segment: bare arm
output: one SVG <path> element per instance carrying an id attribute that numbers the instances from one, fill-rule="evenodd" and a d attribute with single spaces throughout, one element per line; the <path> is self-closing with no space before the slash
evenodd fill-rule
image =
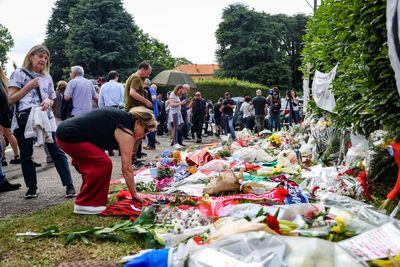
<path id="1" fill-rule="evenodd" d="M 132 88 L 130 88 L 130 96 L 134 99 L 142 103 L 147 107 L 150 108 L 152 107 L 152 103 L 148 100 L 139 94 L 136 89 Z"/>
<path id="2" fill-rule="evenodd" d="M 14 104 L 22 98 L 29 92 L 33 89 L 39 87 L 39 78 L 35 78 L 28 82 L 25 86 L 20 89 L 17 87 L 12 87 L 12 86 L 8 88 L 8 96 L 10 104 Z"/>
<path id="3" fill-rule="evenodd" d="M 180 102 L 178 102 L 178 103 L 174 101 L 174 98 L 170 98 L 169 101 L 169 106 L 172 107 L 177 107 L 182 105 L 186 103 L 186 100 L 184 100 Z"/>
<path id="4" fill-rule="evenodd" d="M 133 172 L 132 165 L 132 154 L 134 143 L 134 138 L 123 131 L 121 129 L 117 128 L 114 133 L 116 141 L 118 142 L 121 154 L 121 160 L 122 164 L 121 165 L 122 173 L 133 199 L 135 199 L 142 202 L 141 198 L 138 195 L 136 191 Z"/>

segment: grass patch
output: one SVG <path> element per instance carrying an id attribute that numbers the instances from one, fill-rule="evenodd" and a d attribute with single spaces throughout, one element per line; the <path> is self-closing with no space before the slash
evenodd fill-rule
<path id="1" fill-rule="evenodd" d="M 0 223 L 0 262 L 0 266 L 56 266 L 63 262 L 93 260 L 118 262 L 121 256 L 129 255 L 136 253 L 145 247 L 144 241 L 140 237 L 124 234 L 120 234 L 127 239 L 126 243 L 103 240 L 90 239 L 90 244 L 86 245 L 82 242 L 74 241 L 69 245 L 64 245 L 65 236 L 58 237 L 33 239 L 30 237 L 16 237 L 16 233 L 23 232 L 42 232 L 46 228 L 53 225 L 57 226 L 61 230 L 67 230 L 98 226 L 110 226 L 124 219 L 116 217 L 90 216 L 85 216 L 73 214 L 73 201 L 68 201 L 66 203 L 35 212 L 31 214 L 19 216 L 14 215 L 3 218 Z"/>

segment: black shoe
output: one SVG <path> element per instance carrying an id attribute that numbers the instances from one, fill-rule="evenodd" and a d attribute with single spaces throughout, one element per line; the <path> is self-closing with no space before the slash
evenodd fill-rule
<path id="1" fill-rule="evenodd" d="M 179 145 L 183 146 L 181 147 L 185 147 L 187 146 L 182 143 L 179 143 Z"/>
<path id="2" fill-rule="evenodd" d="M 33 188 L 29 188 L 25 195 L 25 199 L 37 198 L 35 197 L 39 196 L 37 194 L 37 189 Z"/>
<path id="3" fill-rule="evenodd" d="M 12 184 L 8 182 L 10 181 L 6 180 L 3 184 L 0 185 L 0 192 L 3 192 L 16 190 L 20 188 L 21 186 L 21 184 Z"/>
<path id="4" fill-rule="evenodd" d="M 146 157 L 147 155 L 147 153 L 143 153 L 142 151 L 141 156 L 142 157 Z"/>
<path id="5" fill-rule="evenodd" d="M 203 141 L 201 139 L 197 139 L 196 142 L 197 143 L 201 143 Z"/>
<path id="6" fill-rule="evenodd" d="M 73 185 L 69 185 L 68 187 L 67 185 L 66 194 L 66 198 L 71 198 L 76 197 L 77 194 L 75 189 Z"/>
<path id="7" fill-rule="evenodd" d="M 36 167 L 41 167 L 43 165 L 34 161 L 35 168 Z"/>
<path id="8" fill-rule="evenodd" d="M 2 158 L 2 166 L 8 166 L 8 164 L 5 158 Z"/>
<path id="9" fill-rule="evenodd" d="M 20 164 L 20 160 L 19 156 L 14 156 L 14 159 L 10 160 L 10 162 L 8 163 L 13 164 Z"/>

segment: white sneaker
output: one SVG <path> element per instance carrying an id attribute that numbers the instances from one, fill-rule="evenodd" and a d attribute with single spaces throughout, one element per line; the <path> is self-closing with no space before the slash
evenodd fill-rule
<path id="1" fill-rule="evenodd" d="M 180 149 L 184 147 L 179 144 L 176 144 L 172 147 L 175 149 Z"/>
<path id="2" fill-rule="evenodd" d="M 74 213 L 78 214 L 82 214 L 93 215 L 98 214 L 105 210 L 106 208 L 106 206 L 100 206 L 94 207 L 96 206 L 83 206 L 75 204 L 74 205 Z"/>

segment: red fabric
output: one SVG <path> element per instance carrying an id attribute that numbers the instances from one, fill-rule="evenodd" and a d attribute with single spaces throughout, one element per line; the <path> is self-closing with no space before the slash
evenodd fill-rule
<path id="1" fill-rule="evenodd" d="M 189 154 L 186 158 L 186 162 L 191 166 L 202 166 L 213 159 L 213 158 L 209 152 L 204 150 L 199 150 Z"/>
<path id="2" fill-rule="evenodd" d="M 261 168 L 259 165 L 252 163 L 246 163 L 245 166 L 245 170 L 246 172 L 252 170 L 256 171 Z"/>
<path id="3" fill-rule="evenodd" d="M 105 210 L 101 213 L 100 214 L 100 215 L 107 216 L 113 216 L 130 217 L 130 220 L 135 221 L 137 218 L 141 213 L 142 205 L 140 202 L 132 200 L 133 199 L 122 199 L 120 200 L 119 200 L 115 203 L 111 205 Z"/>
<path id="4" fill-rule="evenodd" d="M 363 190 L 364 195 L 368 200 L 372 200 L 372 197 L 369 191 L 368 186 L 367 175 L 365 170 L 364 169 L 357 177 L 357 179 Z"/>
<path id="5" fill-rule="evenodd" d="M 397 180 L 395 186 L 391 192 L 387 195 L 387 198 L 390 200 L 394 200 L 400 191 L 400 144 L 396 144 L 398 143 L 390 145 L 393 147 L 394 151 L 394 157 L 399 169 L 398 171 L 398 175 Z"/>
<path id="6" fill-rule="evenodd" d="M 89 142 L 84 142 L 72 144 L 63 142 L 57 138 L 56 140 L 58 144 L 72 159 L 72 164 L 82 176 L 83 182 L 80 191 L 75 200 L 75 204 L 83 206 L 92 206 L 97 207 L 106 205 L 111 177 L 112 171 L 112 161 L 100 148 Z"/>

